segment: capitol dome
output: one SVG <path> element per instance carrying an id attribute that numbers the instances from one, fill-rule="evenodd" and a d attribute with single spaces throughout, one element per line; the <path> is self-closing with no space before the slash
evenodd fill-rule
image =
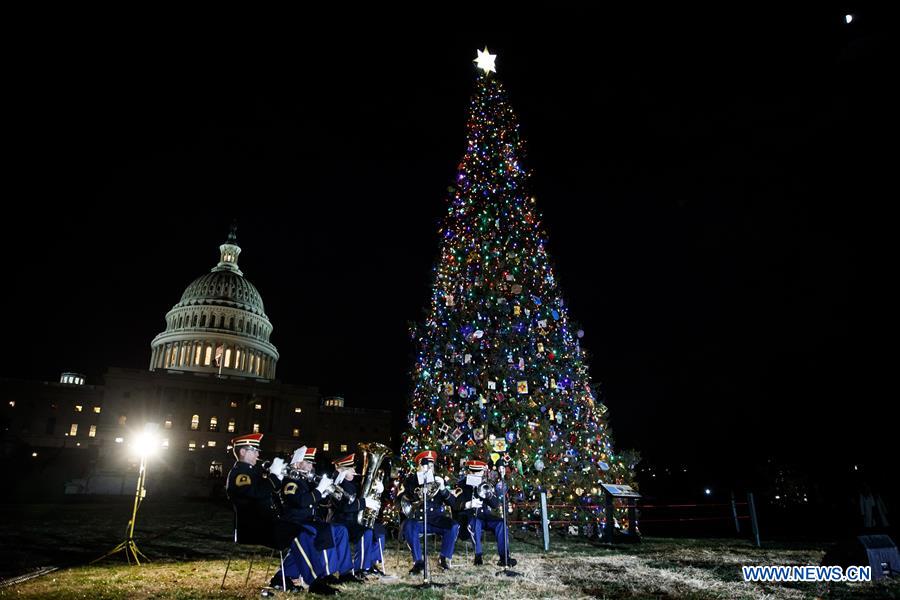
<path id="1" fill-rule="evenodd" d="M 152 352 L 150 370 L 162 369 L 234 375 L 273 380 L 279 353 L 269 340 L 273 328 L 265 313 L 263 301 L 256 287 L 244 277 L 238 266 L 238 259 L 241 249 L 237 244 L 235 231 L 233 227 L 225 243 L 220 246 L 220 261 L 211 271 L 195 279 L 185 290 L 180 300 L 166 315 L 166 329 L 155 337 L 151 345 Z"/>

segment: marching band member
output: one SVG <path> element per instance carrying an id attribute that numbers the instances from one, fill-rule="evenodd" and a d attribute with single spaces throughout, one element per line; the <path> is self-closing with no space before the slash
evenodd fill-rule
<path id="1" fill-rule="evenodd" d="M 506 484 L 501 481 L 494 485 L 486 482 L 487 463 L 479 460 L 469 460 L 467 464 L 468 475 L 460 479 L 454 492 L 456 499 L 456 507 L 455 514 L 461 525 L 467 528 L 468 533 L 474 544 L 475 550 L 474 565 L 483 565 L 482 546 L 482 533 L 484 529 L 492 530 L 496 536 L 499 559 L 498 565 L 504 566 L 503 556 L 507 556 L 508 566 L 515 566 L 518 562 L 509 556 L 506 546 L 507 534 L 502 516 L 499 516 L 492 511 L 502 509 L 500 497 L 504 494 Z"/>
<path id="2" fill-rule="evenodd" d="M 454 507 L 454 501 L 442 478 L 433 475 L 433 469 L 437 454 L 434 450 L 425 450 L 417 455 L 414 459 L 418 466 L 418 471 L 409 475 L 400 490 L 400 496 L 413 504 L 416 511 L 403 523 L 403 535 L 411 552 L 414 564 L 409 574 L 418 574 L 424 569 L 425 565 L 418 536 L 423 532 L 423 504 L 420 500 L 420 494 L 429 494 L 428 501 L 427 530 L 441 536 L 442 540 L 439 564 L 445 570 L 450 570 L 455 543 L 460 525 L 453 521 L 444 511 L 444 505 Z"/>
<path id="3" fill-rule="evenodd" d="M 316 448 L 300 447 L 292 456 L 290 469 L 284 479 L 281 491 L 285 529 L 293 539 L 292 548 L 301 556 L 300 573 L 309 586 L 309 592 L 330 595 L 337 591 L 327 585 L 336 578 L 330 576 L 338 573 L 349 573 L 351 569 L 348 534 L 344 527 L 326 524 L 317 518 L 316 510 L 320 501 L 331 493 L 332 480 L 324 475 L 316 486 L 314 467 Z"/>
<path id="4" fill-rule="evenodd" d="M 370 571 L 383 572 L 380 562 L 382 549 L 385 543 L 386 531 L 379 525 L 375 527 L 382 531 L 376 532 L 360 524 L 358 520 L 359 513 L 367 507 L 377 508 L 369 498 L 360 497 L 360 491 L 354 480 L 358 474 L 355 470 L 355 452 L 332 462 L 338 471 L 334 481 L 346 492 L 342 500 L 334 502 L 332 522 L 344 525 L 350 534 L 350 539 L 357 545 L 353 557 L 353 566 L 356 573 L 361 574 Z"/>
<path id="5" fill-rule="evenodd" d="M 283 468 L 283 459 L 275 458 L 268 474 L 256 466 L 259 457 L 262 433 L 254 433 L 236 437 L 231 442 L 236 461 L 229 473 L 226 484 L 226 493 L 235 510 L 235 542 L 241 544 L 258 544 L 273 548 L 287 548 L 287 543 L 281 544 L 277 527 L 279 515 L 277 491 L 280 487 L 280 482 L 275 474 Z M 290 590 L 292 584 L 291 580 L 298 576 L 298 551 L 292 546 L 284 563 L 284 580 Z M 270 583 L 274 586 L 281 586 L 283 579 L 280 569 Z"/>

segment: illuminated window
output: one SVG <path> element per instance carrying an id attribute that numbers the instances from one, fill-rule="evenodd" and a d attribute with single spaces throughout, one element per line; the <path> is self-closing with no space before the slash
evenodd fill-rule
<path id="1" fill-rule="evenodd" d="M 190 442 L 189 440 L 188 447 L 189 451 L 195 451 L 196 447 L 196 442 L 192 440 Z"/>
<path id="2" fill-rule="evenodd" d="M 212 357 L 212 346 L 207 346 L 206 349 L 204 360 L 204 365 L 208 367 L 211 363 Z"/>
<path id="3" fill-rule="evenodd" d="M 230 407 L 232 408 L 236 408 L 238 405 L 239 404 L 235 401 L 230 401 Z"/>
<path id="4" fill-rule="evenodd" d="M 89 434 L 88 434 L 90 438 L 96 437 L 96 432 L 97 426 L 95 425 L 91 425 L 89 430 Z"/>
<path id="5" fill-rule="evenodd" d="M 225 365 L 224 363 L 225 368 L 230 368 L 231 364 L 231 349 L 229 348 L 230 349 L 226 349 L 225 354 Z"/>
<path id="6" fill-rule="evenodd" d="M 209 425 L 209 431 L 218 431 L 218 421 L 216 416 L 214 416 L 210 418 Z"/>
<path id="7" fill-rule="evenodd" d="M 173 426 L 172 416 L 168 414 L 164 422 L 164 428 L 167 429 L 171 429 Z"/>
<path id="8" fill-rule="evenodd" d="M 120 443 L 120 444 L 124 442 L 124 438 L 122 437 L 116 437 L 115 439 L 115 443 Z"/>
<path id="9" fill-rule="evenodd" d="M 219 477 L 223 476 L 223 468 L 222 463 L 217 461 L 213 461 L 210 465 L 210 472 L 209 470 L 210 477 Z"/>
<path id="10" fill-rule="evenodd" d="M 78 429 L 78 425 L 77 423 L 73 423 L 72 425 L 71 423 L 69 435 L 72 436 L 76 436 L 77 434 Z"/>
<path id="11" fill-rule="evenodd" d="M 324 452 L 328 452 L 330 447 L 329 443 L 328 442 L 324 442 L 322 448 L 322 449 Z"/>
<path id="12" fill-rule="evenodd" d="M 81 405 L 75 405 L 75 412 L 82 412 L 83 406 Z"/>
<path id="13" fill-rule="evenodd" d="M 262 405 L 258 403 L 254 405 L 255 410 L 260 410 L 262 409 Z"/>
<path id="14" fill-rule="evenodd" d="M 93 408 L 93 412 L 97 414 L 101 413 L 101 407 L 99 406 L 94 406 Z"/>
<path id="15" fill-rule="evenodd" d="M 252 428 L 252 432 L 255 433 L 259 433 L 260 426 L 259 423 L 254 423 Z"/>
<path id="16" fill-rule="evenodd" d="M 240 369 L 241 353 L 240 349 L 236 349 L 235 353 L 234 366 L 235 369 Z"/>
<path id="17" fill-rule="evenodd" d="M 15 400 L 10 400 L 9 402 L 9 406 L 12 408 L 14 408 L 16 404 Z"/>
<path id="18" fill-rule="evenodd" d="M 202 346 L 198 345 L 196 347 L 194 360 L 192 364 L 199 364 L 201 359 L 201 347 Z M 196 319 L 196 314 L 194 317 L 195 321 Z"/>
<path id="19" fill-rule="evenodd" d="M 298 414 L 302 412 L 302 408 L 298 407 L 295 407 L 294 410 L 295 413 Z"/>
<path id="20" fill-rule="evenodd" d="M 347 450 L 347 445 L 345 444 L 341 444 L 340 447 L 340 451 L 342 452 L 346 452 Z"/>
<path id="21" fill-rule="evenodd" d="M 161 447 L 164 448 L 169 448 L 169 438 L 165 438 L 161 439 Z"/>
<path id="22" fill-rule="evenodd" d="M 227 427 L 227 431 L 230 433 L 234 433 L 235 431 L 235 419 L 229 419 Z"/>
<path id="23" fill-rule="evenodd" d="M 120 415 L 118 419 L 118 424 L 123 426 L 125 425 L 127 420 L 127 416 L 125 415 Z"/>
<path id="24" fill-rule="evenodd" d="M 199 415 L 196 414 L 192 415 L 190 430 L 196 431 L 199 430 Z"/>
<path id="25" fill-rule="evenodd" d="M 292 433 L 292 437 L 294 437 L 296 438 L 300 436 L 300 429 L 298 428 L 293 428 Z"/>
<path id="26" fill-rule="evenodd" d="M 214 440 L 210 440 L 207 444 L 208 447 L 213 448 L 211 447 L 216 447 L 216 443 L 218 443 Z"/>

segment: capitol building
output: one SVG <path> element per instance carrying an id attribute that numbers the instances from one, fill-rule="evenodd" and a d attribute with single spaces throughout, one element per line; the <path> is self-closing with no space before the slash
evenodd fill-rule
<path id="1" fill-rule="evenodd" d="M 149 369 L 109 367 L 98 383 L 76 372 L 63 372 L 58 381 L 50 382 L 0 378 L 0 453 L 26 467 L 25 487 L 45 490 L 46 494 L 133 494 L 135 459 L 128 446 L 149 427 L 158 434 L 160 448 L 154 469 L 157 477 L 181 495 L 207 495 L 219 485 L 234 459 L 229 450 L 229 440 L 242 433 L 263 432 L 263 458 L 293 451 L 299 444 L 319 448 L 320 462 L 356 450 L 357 443 L 377 441 L 392 446 L 390 411 L 346 407 L 343 397 L 323 397 L 315 386 L 283 383 L 276 378 L 279 353 L 272 341 L 273 327 L 258 289 L 247 279 L 239 267 L 240 248 L 233 228 L 219 249 L 219 263 L 190 283 L 166 315 L 164 328 L 150 343 Z"/>
<path id="2" fill-rule="evenodd" d="M 265 313 L 262 298 L 254 285 L 244 277 L 238 266 L 240 251 L 233 229 L 226 242 L 220 246 L 220 261 L 210 272 L 199 277 L 186 288 L 180 300 L 166 315 L 166 329 L 153 340 L 150 370 L 167 369 L 204 373 L 231 374 L 254 378 L 274 379 L 279 352 L 270 341 L 272 325 Z"/>

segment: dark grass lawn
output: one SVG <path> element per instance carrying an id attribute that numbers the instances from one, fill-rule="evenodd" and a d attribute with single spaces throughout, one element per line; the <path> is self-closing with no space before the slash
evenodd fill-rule
<path id="1" fill-rule="evenodd" d="M 278 562 L 262 552 L 253 552 L 256 561 L 248 585 L 244 585 L 251 551 L 244 547 L 237 554 L 231 539 L 232 512 L 226 505 L 211 503 L 147 503 L 141 508 L 136 531 L 137 543 L 153 562 L 139 567 L 127 567 L 122 556 L 94 565 L 87 564 L 123 540 L 131 506 L 123 503 L 0 506 L 3 577 L 17 575 L 42 565 L 56 565 L 61 569 L 21 584 L 0 588 L 1 598 L 256 598 Z M 405 549 L 398 551 L 394 541 L 388 545 L 387 570 L 397 578 L 341 587 L 343 598 L 496 598 L 506 600 L 521 598 L 850 598 L 862 597 L 899 598 L 900 586 L 896 582 L 868 584 L 750 584 L 741 580 L 740 565 L 819 564 L 825 547 L 814 544 L 765 544 L 761 550 L 742 540 L 710 539 L 648 539 L 642 544 L 613 548 L 599 547 L 583 540 L 553 536 L 551 551 L 544 554 L 538 538 L 522 532 L 513 543 L 514 555 L 519 559 L 518 578 L 497 577 L 495 566 L 474 567 L 466 556 L 466 546 L 458 542 L 455 568 L 448 573 L 435 571 L 435 579 L 448 585 L 424 592 L 413 587 L 419 580 L 406 574 L 410 563 Z M 233 563 L 224 591 L 219 589 L 229 552 L 241 558 Z"/>

